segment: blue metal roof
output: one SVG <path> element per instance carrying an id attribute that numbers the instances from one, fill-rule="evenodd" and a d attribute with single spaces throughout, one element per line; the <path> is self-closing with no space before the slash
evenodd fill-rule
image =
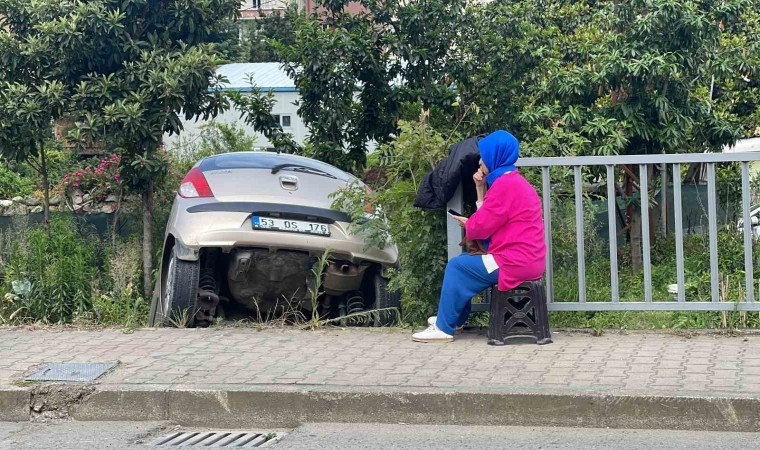
<path id="1" fill-rule="evenodd" d="M 223 84 L 223 89 L 242 92 L 251 92 L 251 87 L 249 80 L 249 74 L 253 76 L 253 80 L 257 88 L 262 91 L 287 92 L 296 92 L 297 90 L 293 81 L 288 76 L 279 63 L 236 63 L 223 65 L 217 68 L 217 75 L 222 75 L 228 79 L 228 83 Z"/>

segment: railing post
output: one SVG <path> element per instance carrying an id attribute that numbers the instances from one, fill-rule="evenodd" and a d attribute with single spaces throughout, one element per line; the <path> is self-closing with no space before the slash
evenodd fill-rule
<path id="1" fill-rule="evenodd" d="M 611 292 L 612 302 L 615 303 L 619 301 L 619 286 L 618 271 L 617 248 L 617 229 L 616 206 L 616 194 L 615 165 L 607 165 L 607 188 L 608 206 L 609 238 Z"/>
<path id="2" fill-rule="evenodd" d="M 754 302 L 754 288 L 753 261 L 753 228 L 750 213 L 751 213 L 750 206 L 751 199 L 749 169 L 749 163 L 743 161 L 742 166 L 742 209 L 745 258 L 745 278 L 746 302 Z"/>
<path id="3" fill-rule="evenodd" d="M 679 302 L 685 302 L 684 250 L 683 241 L 682 194 L 681 189 L 682 176 L 681 175 L 681 164 L 677 164 L 672 165 L 673 175 L 674 214 L 674 223 L 676 243 L 676 261 L 678 292 L 677 296 Z"/>
<path id="4" fill-rule="evenodd" d="M 642 163 L 639 167 L 640 183 L 639 189 L 641 198 L 642 239 L 642 245 L 644 277 L 644 286 L 645 302 L 652 302 L 652 285 L 651 262 L 650 228 L 649 219 L 649 205 L 648 172 L 648 165 Z"/>
<path id="5" fill-rule="evenodd" d="M 714 303 L 720 301 L 718 253 L 717 242 L 718 238 L 717 221 L 716 181 L 716 172 L 715 163 L 707 163 L 708 191 L 708 211 L 709 233 L 710 262 L 711 274 L 711 298 Z"/>
<path id="6" fill-rule="evenodd" d="M 581 166 L 574 166 L 575 188 L 575 211 L 577 243 L 578 289 L 579 287 L 579 302 L 585 304 L 586 300 L 585 256 L 584 224 L 583 209 L 583 191 Z"/>
<path id="7" fill-rule="evenodd" d="M 541 167 L 542 175 L 542 192 L 543 206 L 544 224 L 546 248 L 546 294 L 548 303 L 552 303 L 554 298 L 553 277 L 553 254 L 552 231 L 551 193 L 550 168 L 547 166 Z"/>

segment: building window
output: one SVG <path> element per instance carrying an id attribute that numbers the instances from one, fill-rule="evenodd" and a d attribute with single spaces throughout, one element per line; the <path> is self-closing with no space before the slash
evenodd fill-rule
<path id="1" fill-rule="evenodd" d="M 262 0 L 251 0 L 252 8 L 253 9 L 261 9 L 262 4 Z"/>
<path id="2" fill-rule="evenodd" d="M 287 128 L 291 127 L 291 115 L 284 115 L 274 114 L 273 117 L 278 124 L 283 128 Z"/>

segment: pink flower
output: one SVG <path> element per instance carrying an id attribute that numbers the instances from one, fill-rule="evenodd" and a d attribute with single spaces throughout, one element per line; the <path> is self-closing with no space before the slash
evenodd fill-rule
<path id="1" fill-rule="evenodd" d="M 120 178 L 120 173 L 119 175 L 118 173 L 114 175 L 114 180 L 117 182 L 119 182 Z"/>

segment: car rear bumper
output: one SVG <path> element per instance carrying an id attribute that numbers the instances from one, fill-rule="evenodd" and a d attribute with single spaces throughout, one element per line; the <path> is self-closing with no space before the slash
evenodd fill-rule
<path id="1" fill-rule="evenodd" d="M 254 229 L 251 220 L 252 214 L 250 209 L 230 207 L 217 207 L 213 208 L 193 206 L 194 212 L 185 211 L 179 214 L 172 214 L 173 222 L 169 224 L 168 231 L 180 245 L 182 250 L 178 252 L 178 258 L 185 260 L 197 260 L 200 248 L 220 248 L 227 251 L 237 247 L 266 248 L 272 250 L 287 250 L 306 251 L 315 255 L 322 255 L 326 249 L 336 257 L 349 260 L 355 263 L 370 261 L 389 266 L 396 265 L 399 253 L 394 245 L 384 249 L 367 245 L 362 238 L 349 232 L 350 223 L 334 221 L 328 225 L 331 233 L 330 237 L 308 234 Z"/>

